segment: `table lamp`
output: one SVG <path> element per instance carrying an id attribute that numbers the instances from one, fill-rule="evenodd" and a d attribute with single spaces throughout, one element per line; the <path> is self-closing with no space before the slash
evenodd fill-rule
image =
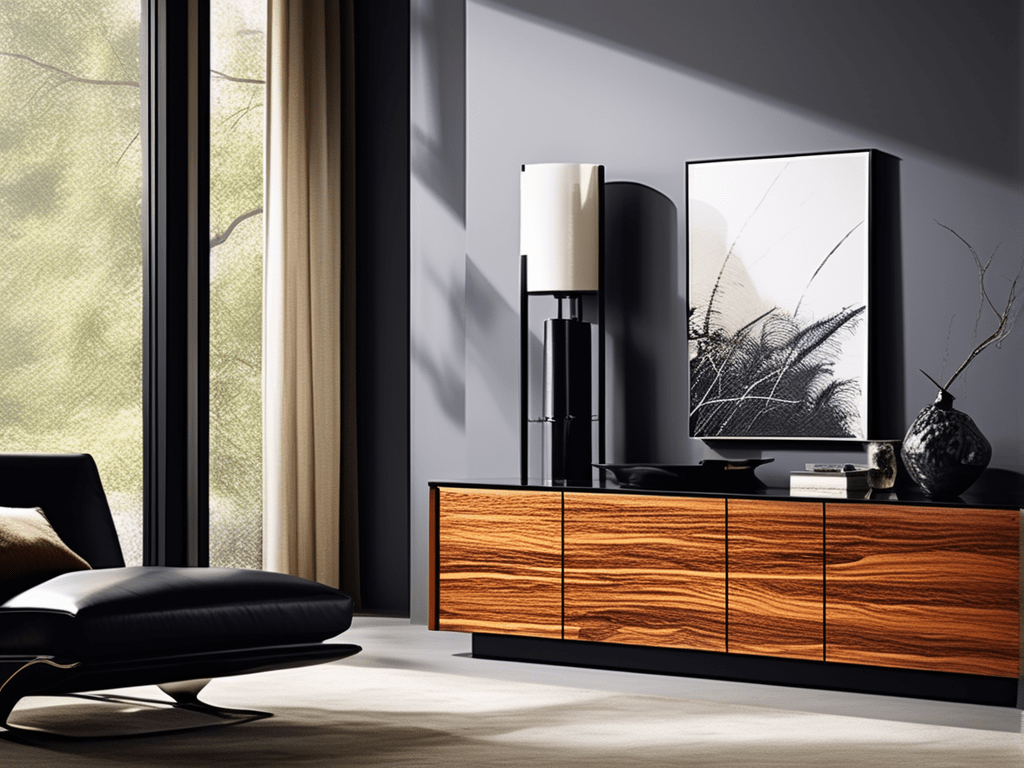
<path id="1" fill-rule="evenodd" d="M 535 421 L 550 425 L 550 477 L 557 483 L 585 483 L 591 481 L 593 456 L 592 423 L 594 419 L 592 401 L 592 324 L 583 320 L 583 295 L 598 294 L 598 462 L 604 462 L 604 362 L 603 237 L 602 231 L 604 170 L 601 165 L 546 163 L 521 166 L 521 270 L 520 293 L 521 336 L 520 392 L 521 434 L 521 484 L 528 484 L 528 422 Z M 557 301 L 557 316 L 544 322 L 543 416 L 529 418 L 529 299 L 530 295 L 550 295 Z M 562 311 L 568 301 L 568 318 Z"/>

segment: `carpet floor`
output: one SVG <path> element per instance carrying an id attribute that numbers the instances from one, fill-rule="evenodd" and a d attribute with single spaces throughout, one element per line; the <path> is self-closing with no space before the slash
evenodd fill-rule
<path id="1" fill-rule="evenodd" d="M 585 766 L 592 768 L 643 766 L 755 766 L 769 768 L 870 766 L 880 768 L 938 768 L 956 766 L 1021 768 L 1024 764 L 1024 741 L 1019 733 L 795 711 L 665 697 L 628 694 L 383 667 L 363 667 L 342 663 L 214 680 L 201 697 L 216 705 L 273 712 L 272 718 L 224 727 L 199 727 L 212 722 L 208 715 L 65 698 L 28 698 L 16 709 L 11 722 L 88 736 L 158 729 L 192 729 L 154 735 L 26 743 L 0 739 L 0 765 L 4 768 L 88 768 L 119 765 L 220 767 L 291 766 L 403 766 L 459 768 L 463 766 Z M 159 698 L 156 688 L 129 690 L 129 694 Z"/>

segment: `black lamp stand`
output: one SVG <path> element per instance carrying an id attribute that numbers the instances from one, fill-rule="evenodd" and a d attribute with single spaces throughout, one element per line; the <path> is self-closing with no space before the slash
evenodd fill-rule
<path id="1" fill-rule="evenodd" d="M 558 302 L 558 318 L 548 318 L 544 324 L 544 358 L 543 415 L 536 419 L 529 418 L 529 295 L 527 291 L 528 257 L 522 254 L 520 282 L 520 403 L 521 485 L 528 485 L 529 421 L 551 423 L 551 478 L 556 483 L 588 483 L 593 474 L 592 408 L 591 324 L 582 320 L 582 293 L 552 294 Z M 605 327 L 603 233 L 599 237 L 598 344 L 598 463 L 605 463 Z M 570 316 L 564 319 L 562 309 L 565 299 L 570 303 Z"/>

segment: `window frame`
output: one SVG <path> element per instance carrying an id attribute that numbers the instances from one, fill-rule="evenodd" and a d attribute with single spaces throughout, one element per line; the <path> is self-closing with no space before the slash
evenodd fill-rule
<path id="1" fill-rule="evenodd" d="M 210 0 L 142 0 L 140 33 L 141 125 L 143 157 L 142 222 L 143 279 L 143 496 L 144 565 L 208 566 L 209 368 L 209 126 Z"/>

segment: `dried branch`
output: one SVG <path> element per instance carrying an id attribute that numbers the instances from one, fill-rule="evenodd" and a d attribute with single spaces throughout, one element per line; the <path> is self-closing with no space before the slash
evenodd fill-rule
<path id="1" fill-rule="evenodd" d="M 119 166 L 121 161 L 127 153 L 136 140 L 140 138 L 140 132 L 136 132 L 136 133 L 128 144 L 124 149 L 115 164 L 115 167 Z"/>
<path id="2" fill-rule="evenodd" d="M 253 84 L 266 85 L 265 80 L 258 79 L 244 78 L 227 75 L 226 73 L 211 69 L 212 74 L 219 78 L 233 82 L 248 84 Z"/>
<path id="3" fill-rule="evenodd" d="M 254 111 L 257 107 L 262 106 L 262 103 L 253 106 L 254 95 L 250 95 L 249 102 L 244 108 L 238 110 L 225 118 L 222 122 L 222 124 L 232 121 L 229 131 L 233 131 L 240 121 L 247 115 Z"/>
<path id="4" fill-rule="evenodd" d="M 1006 301 L 1001 309 L 996 306 L 986 287 L 985 279 L 998 247 L 994 250 L 992 255 L 983 263 L 974 248 L 961 236 L 956 231 L 936 220 L 937 224 L 950 232 L 967 246 L 978 269 L 979 275 L 979 318 L 986 305 L 991 309 L 997 320 L 997 327 L 975 347 L 948 380 L 944 386 L 940 386 L 940 390 L 947 391 L 955 380 L 982 351 L 992 345 L 999 346 L 1010 334 L 1017 318 L 1024 307 L 1024 303 L 1017 307 L 1020 295 L 1020 283 L 1024 268 L 1024 256 L 1016 274 L 1010 285 Z M 977 338 L 977 322 L 974 337 Z M 935 381 L 932 377 L 925 373 L 930 380 Z"/>
<path id="5" fill-rule="evenodd" d="M 4 56 L 27 61 L 41 68 L 55 72 L 61 75 L 65 79 L 61 82 L 74 82 L 97 85 L 102 85 L 125 86 L 139 88 L 139 82 L 135 81 L 106 80 L 85 78 L 77 76 L 67 71 L 39 61 L 23 54 L 0 51 L 0 56 Z"/>
<path id="6" fill-rule="evenodd" d="M 263 208 L 262 206 L 242 214 L 235 218 L 224 232 L 211 238 L 209 248 L 212 249 L 226 242 L 236 227 L 245 220 L 252 217 L 263 213 Z"/>
<path id="7" fill-rule="evenodd" d="M 257 374 L 260 370 L 260 365 L 254 364 L 251 360 L 247 360 L 239 356 L 235 355 L 217 353 L 211 352 L 211 358 L 219 362 L 233 362 Z"/>
<path id="8" fill-rule="evenodd" d="M 941 390 L 945 389 L 939 382 L 926 372 L 922 369 L 919 369 L 922 374 L 926 376 L 933 384 Z"/>
<path id="9" fill-rule="evenodd" d="M 0 51 L 0 55 L 26 61 L 36 66 L 59 74 L 65 79 L 61 82 L 74 82 L 97 85 L 125 86 L 139 88 L 139 81 L 94 79 L 77 76 L 70 72 L 46 63 L 37 60 L 26 55 L 12 52 Z M 231 76 L 225 73 L 211 69 L 211 74 L 221 79 L 239 83 L 265 85 L 265 80 Z"/>
<path id="10" fill-rule="evenodd" d="M 950 341 L 952 337 L 952 333 L 953 323 L 956 316 L 954 313 L 951 317 L 947 330 L 947 335 L 942 364 L 940 371 L 940 376 L 944 374 L 948 362 L 949 354 Z M 930 379 L 932 378 L 922 370 L 920 371 Z M 976 331 L 973 338 L 976 338 Z M 936 386 L 940 386 L 936 381 Z M 977 321 L 975 326 L 977 329 Z"/>

